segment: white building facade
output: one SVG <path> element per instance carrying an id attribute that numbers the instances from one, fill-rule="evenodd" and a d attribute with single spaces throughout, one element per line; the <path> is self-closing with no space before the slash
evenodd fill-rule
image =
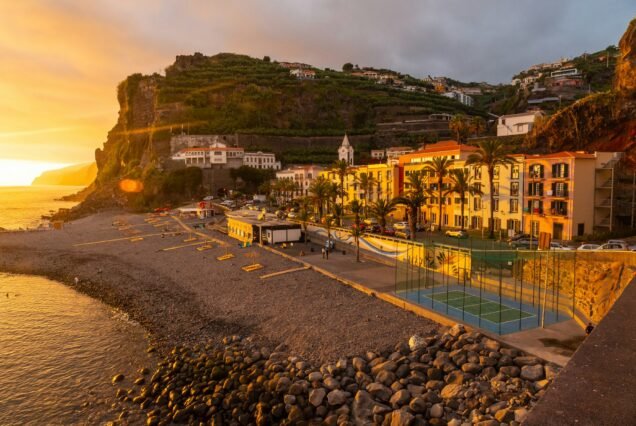
<path id="1" fill-rule="evenodd" d="M 293 198 L 296 198 L 309 195 L 309 189 L 312 183 L 323 169 L 322 167 L 314 165 L 303 165 L 299 166 L 296 166 L 276 172 L 276 178 L 280 180 L 285 179 L 291 180 L 296 183 L 297 187 L 293 194 Z"/>
<path id="2" fill-rule="evenodd" d="M 266 153 L 259 151 L 257 152 L 245 152 L 243 158 L 243 165 L 259 169 L 264 169 L 281 170 L 281 163 L 276 160 L 275 154 L 271 153 Z"/>
<path id="3" fill-rule="evenodd" d="M 525 134 L 531 131 L 537 118 L 544 115 L 541 111 L 533 111 L 529 112 L 500 116 L 497 123 L 497 136 L 503 136 L 520 135 Z"/>
<path id="4" fill-rule="evenodd" d="M 343 160 L 347 162 L 347 164 L 352 165 L 354 164 L 354 149 L 350 143 L 346 133 L 341 144 L 338 150 L 338 156 L 339 160 Z"/>

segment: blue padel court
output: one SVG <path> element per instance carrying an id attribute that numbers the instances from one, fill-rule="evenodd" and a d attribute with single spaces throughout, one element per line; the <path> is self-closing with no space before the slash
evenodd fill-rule
<path id="1" fill-rule="evenodd" d="M 465 288 L 458 286 L 450 286 L 436 285 L 435 287 L 406 289 L 398 290 L 397 295 L 421 306 L 451 316 L 468 324 L 500 334 L 505 334 L 538 327 L 541 323 L 550 324 L 571 318 L 565 314 L 549 307 L 543 309 L 540 303 L 533 304 L 527 300 L 509 298 L 489 292 L 482 291 L 478 288 Z"/>

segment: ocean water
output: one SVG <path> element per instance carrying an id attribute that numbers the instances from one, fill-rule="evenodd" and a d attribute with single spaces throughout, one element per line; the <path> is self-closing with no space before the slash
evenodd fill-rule
<path id="1" fill-rule="evenodd" d="M 31 228 L 35 228 L 42 222 L 41 215 L 49 215 L 52 211 L 56 211 L 60 208 L 70 208 L 78 203 L 73 202 L 55 201 L 60 197 L 78 192 L 84 187 L 52 186 L 35 186 L 13 187 L 4 187 L 0 186 L 0 228 L 8 229 Z"/>
<path id="2" fill-rule="evenodd" d="M 100 424 L 117 418 L 118 412 L 111 407 L 116 389 L 111 383 L 112 376 L 119 373 L 126 374 L 126 384 L 136 377 L 134 373 L 142 367 L 152 368 L 154 361 L 146 352 L 148 343 L 143 328 L 107 306 L 64 285 L 41 277 L 0 273 L 0 425 L 43 424 Z"/>

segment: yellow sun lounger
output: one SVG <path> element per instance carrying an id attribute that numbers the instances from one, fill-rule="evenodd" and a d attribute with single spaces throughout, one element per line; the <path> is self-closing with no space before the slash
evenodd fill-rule
<path id="1" fill-rule="evenodd" d="M 227 254 L 220 256 L 217 257 L 217 260 L 222 261 L 231 259 L 235 257 L 234 254 L 230 253 L 227 253 Z"/>
<path id="2" fill-rule="evenodd" d="M 246 272 L 250 272 L 258 270 L 263 268 L 264 266 L 260 264 L 255 264 L 247 265 L 240 268 Z"/>
<path id="3" fill-rule="evenodd" d="M 205 251 L 213 248 L 214 247 L 210 244 L 205 244 L 207 245 L 200 246 L 195 249 L 198 251 Z"/>
<path id="4" fill-rule="evenodd" d="M 134 237 L 136 238 L 132 238 L 131 237 L 130 242 L 138 242 L 143 240 L 145 238 L 141 237 Z"/>

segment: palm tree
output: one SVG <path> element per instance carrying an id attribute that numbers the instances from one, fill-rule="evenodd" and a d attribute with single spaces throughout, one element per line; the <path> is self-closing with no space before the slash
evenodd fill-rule
<path id="1" fill-rule="evenodd" d="M 466 118 L 463 114 L 455 114 L 451 119 L 449 123 L 449 129 L 455 133 L 456 138 L 458 142 L 462 142 L 468 130 L 468 126 Z"/>
<path id="2" fill-rule="evenodd" d="M 464 219 L 465 200 L 464 195 L 467 193 L 472 196 L 477 195 L 481 195 L 482 191 L 472 184 L 472 177 L 466 168 L 461 168 L 459 169 L 454 169 L 450 171 L 450 181 L 451 186 L 448 193 L 455 193 L 460 196 L 461 222 L 461 228 L 463 231 L 465 226 Z"/>
<path id="3" fill-rule="evenodd" d="M 397 209 L 396 208 L 394 200 L 379 199 L 379 200 L 370 205 L 370 211 L 371 215 L 377 219 L 383 233 L 385 231 L 386 227 L 387 216 Z"/>
<path id="4" fill-rule="evenodd" d="M 376 180 L 371 173 L 361 173 L 357 180 L 358 184 L 360 185 L 360 189 L 364 192 L 364 214 L 366 218 L 368 215 L 367 208 L 373 188 L 376 184 Z"/>
<path id="5" fill-rule="evenodd" d="M 312 212 L 311 209 L 312 201 L 310 197 L 302 197 L 299 201 L 299 206 L 300 204 L 298 215 L 298 219 L 301 223 L 303 230 L 303 241 L 306 245 L 307 241 L 307 231 L 308 223 L 311 217 Z"/>
<path id="6" fill-rule="evenodd" d="M 339 178 L 339 189 L 341 200 L 341 208 L 344 212 L 344 200 L 345 196 L 344 185 L 345 180 L 348 175 L 351 174 L 351 168 L 349 164 L 346 160 L 338 160 L 333 163 L 331 170 L 337 174 Z M 342 225 L 342 223 L 339 224 Z"/>
<path id="7" fill-rule="evenodd" d="M 353 200 L 349 205 L 349 209 L 354 215 L 354 223 L 352 227 L 352 234 L 354 237 L 356 245 L 356 262 L 360 262 L 360 256 L 359 237 L 361 236 L 360 215 L 363 207 L 359 200 Z"/>
<path id="8" fill-rule="evenodd" d="M 438 224 L 440 233 L 442 230 L 442 217 L 443 183 L 444 179 L 448 174 L 453 161 L 447 157 L 433 157 L 433 159 L 425 162 L 425 170 L 429 171 L 434 173 L 437 178 L 439 211 Z"/>
<path id="9" fill-rule="evenodd" d="M 470 120 L 469 124 L 468 125 L 470 132 L 476 137 L 483 133 L 485 131 L 486 125 L 485 121 L 482 117 L 478 116 L 473 116 Z"/>
<path id="10" fill-rule="evenodd" d="M 494 196 L 493 189 L 494 171 L 497 166 L 501 166 L 505 168 L 517 162 L 517 160 L 507 154 L 506 147 L 502 141 L 497 139 L 486 139 L 479 142 L 479 147 L 477 151 L 469 156 L 465 164 L 486 167 L 488 172 L 490 205 L 489 230 L 489 238 L 494 238 Z"/>
<path id="11" fill-rule="evenodd" d="M 409 213 L 408 216 L 409 227 L 411 235 L 411 239 L 415 240 L 416 227 L 420 209 L 426 198 L 425 196 L 424 183 L 424 174 L 422 170 L 412 172 L 407 176 L 408 190 L 405 194 L 395 198 L 392 202 L 396 204 L 404 205 Z"/>
<path id="12" fill-rule="evenodd" d="M 321 219 L 323 218 L 325 202 L 326 204 L 328 201 L 329 193 L 329 189 L 330 183 L 328 179 L 323 176 L 319 176 L 310 184 L 309 190 L 311 197 L 318 208 L 319 218 Z"/>
<path id="13" fill-rule="evenodd" d="M 342 205 L 337 205 L 337 200 L 341 193 L 339 187 L 339 185 L 334 182 L 328 182 L 327 187 L 327 209 L 329 213 L 333 213 L 335 211 L 335 207 L 339 207 L 339 211 L 343 211 Z"/>

